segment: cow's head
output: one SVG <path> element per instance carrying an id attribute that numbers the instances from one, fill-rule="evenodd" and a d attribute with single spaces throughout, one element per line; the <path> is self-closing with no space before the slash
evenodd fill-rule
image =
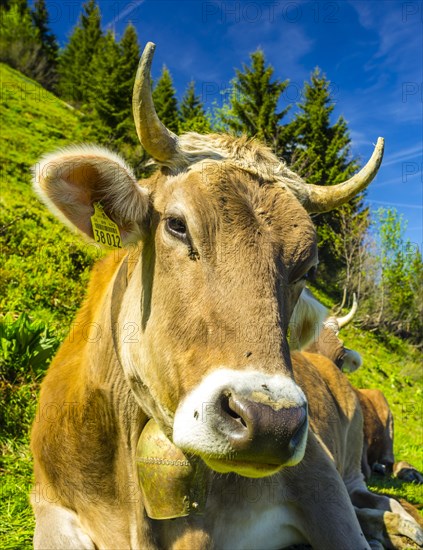
<path id="1" fill-rule="evenodd" d="M 119 327 L 132 323 L 140 330 L 135 340 L 122 332 L 118 350 L 128 381 L 145 412 L 154 418 L 180 448 L 203 458 L 208 465 L 220 472 L 232 471 L 254 477 L 272 474 L 283 466 L 296 464 L 303 458 L 307 433 L 307 405 L 305 396 L 293 379 L 287 336 L 288 323 L 309 271 L 317 264 L 316 234 L 308 213 L 329 211 L 349 200 L 368 185 L 377 172 L 383 154 L 383 140 L 379 140 L 372 158 L 363 170 L 345 183 L 325 188 L 304 183 L 259 142 L 220 134 L 200 135 L 191 133 L 178 137 L 167 130 L 157 117 L 151 97 L 150 67 L 155 46 L 148 44 L 141 60 L 134 89 L 134 114 L 139 140 L 160 167 L 151 179 L 138 182 L 128 166 L 117 156 L 105 150 L 89 146 L 65 149 L 44 159 L 37 171 L 35 187 L 55 212 L 92 239 L 91 217 L 94 202 L 100 202 L 108 216 L 118 224 L 123 242 L 140 242 L 140 259 L 119 307 Z M 318 316 L 310 321 L 319 324 Z"/>
<path id="2" fill-rule="evenodd" d="M 359 353 L 344 346 L 344 344 L 339 335 L 341 329 L 351 322 L 357 310 L 358 302 L 354 293 L 352 307 L 348 314 L 342 317 L 331 316 L 326 319 L 323 324 L 322 329 L 313 342 L 308 346 L 307 350 L 313 352 L 321 354 L 327 357 L 345 372 L 353 372 L 359 368 L 362 364 L 362 359 Z M 309 294 L 311 300 L 318 301 L 305 289 Z"/>

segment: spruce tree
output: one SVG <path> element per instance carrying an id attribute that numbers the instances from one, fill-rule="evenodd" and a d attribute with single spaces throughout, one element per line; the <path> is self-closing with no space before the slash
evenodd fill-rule
<path id="1" fill-rule="evenodd" d="M 32 12 L 32 18 L 35 26 L 38 30 L 42 45 L 44 50 L 48 56 L 50 61 L 55 62 L 57 57 L 58 50 L 58 46 L 56 38 L 49 28 L 49 16 L 45 0 L 36 0 Z"/>
<path id="2" fill-rule="evenodd" d="M 162 123 L 170 130 L 177 134 L 179 130 L 179 118 L 177 101 L 175 91 L 170 73 L 166 66 L 164 66 L 160 77 L 153 91 L 153 98 L 156 110 L 157 113 Z"/>
<path id="3" fill-rule="evenodd" d="M 50 68 L 52 79 L 56 81 L 56 71 L 58 52 L 58 46 L 56 38 L 49 28 L 49 18 L 45 0 L 36 0 L 32 12 L 32 18 L 35 28 L 38 28 L 39 37 L 41 44 L 41 51 L 44 55 Z"/>
<path id="4" fill-rule="evenodd" d="M 132 97 L 134 81 L 140 54 L 136 31 L 133 26 L 129 23 L 120 42 L 116 43 L 113 33 L 109 31 L 106 35 L 101 37 L 97 46 L 97 50 L 92 59 L 92 73 L 89 90 L 89 104 L 103 126 L 108 129 L 108 135 L 114 142 L 130 140 L 133 144 L 137 144 L 137 140 L 132 113 Z"/>
<path id="5" fill-rule="evenodd" d="M 12 7 L 15 6 L 18 10 L 21 16 L 22 15 L 29 12 L 28 0 L 0 0 L 0 9 L 8 10 Z"/>
<path id="6" fill-rule="evenodd" d="M 199 97 L 195 93 L 195 85 L 194 81 L 191 81 L 188 86 L 181 103 L 180 108 L 180 122 L 179 129 L 180 133 L 192 131 L 200 133 L 206 133 L 211 131 L 211 127 L 210 122 L 205 113 L 204 108 Z"/>
<path id="7" fill-rule="evenodd" d="M 140 51 L 136 29 L 130 22 L 126 28 L 121 40 L 118 45 L 119 51 L 119 61 L 117 67 L 117 102 L 116 106 L 118 118 L 115 133 L 117 141 L 128 143 L 132 145 L 138 145 L 138 140 L 134 124 L 132 112 L 132 95 L 135 78 L 140 56 Z"/>
<path id="8" fill-rule="evenodd" d="M 310 82 L 306 82 L 303 91 L 303 102 L 298 105 L 299 112 L 289 126 L 295 145 L 291 161 L 292 169 L 300 175 L 309 183 L 320 185 L 332 185 L 348 179 L 359 168 L 356 160 L 351 157 L 351 142 L 346 122 L 342 115 L 333 125 L 330 120 L 334 109 L 334 104 L 330 94 L 330 83 L 317 67 L 311 75 Z M 342 261 L 337 253 L 338 247 L 336 241 L 339 237 L 340 231 L 340 219 L 339 214 L 336 210 L 314 218 L 320 240 L 319 252 L 322 276 L 329 281 L 334 281 L 334 276 L 339 273 L 342 267 Z M 348 205 L 341 207 L 351 217 L 362 208 L 362 193 Z"/>
<path id="9" fill-rule="evenodd" d="M 51 89 L 54 79 L 52 75 L 54 71 L 49 63 L 47 58 L 42 49 L 42 44 L 39 30 L 34 24 L 26 0 L 13 0 L 6 5 L 0 7 L 0 17 L 1 21 L 0 30 L 0 62 L 4 62 L 28 76 L 36 80 L 46 87 Z"/>
<path id="10" fill-rule="evenodd" d="M 92 72 L 87 103 L 84 109 L 90 129 L 87 138 L 92 139 L 118 150 L 135 169 L 140 162 L 145 159 L 139 145 L 132 114 L 132 99 L 133 87 L 140 54 L 136 31 L 131 23 L 126 28 L 120 43 L 116 43 L 113 33 L 109 32 L 99 40 L 97 50 L 92 59 Z"/>
<path id="11" fill-rule="evenodd" d="M 118 123 L 118 115 L 120 98 L 118 97 L 117 80 L 117 67 L 119 63 L 119 49 L 112 32 L 108 31 L 105 36 L 101 36 L 97 44 L 96 51 L 92 58 L 91 64 L 92 70 L 86 100 L 87 101 L 86 110 L 90 110 L 91 122 L 93 129 L 94 135 L 99 142 L 110 144 L 114 139 L 114 135 L 115 129 Z"/>
<path id="12" fill-rule="evenodd" d="M 278 153 L 283 146 L 283 128 L 280 123 L 288 111 L 290 106 L 280 111 L 276 110 L 281 95 L 288 85 L 288 80 L 282 81 L 278 79 L 272 80 L 274 70 L 272 66 L 267 64 L 262 50 L 258 50 L 251 55 L 251 66 L 243 65 L 243 71 L 236 70 L 236 76 L 233 82 L 233 88 L 229 108 L 223 108 L 220 115 L 223 122 L 229 129 L 238 134 L 244 133 L 250 136 L 255 136 L 268 144 Z"/>
<path id="13" fill-rule="evenodd" d="M 93 70 L 92 61 L 97 49 L 99 41 L 102 35 L 101 26 L 101 19 L 100 12 L 95 0 L 88 0 L 84 5 L 78 24 L 75 28 L 65 48 L 59 58 L 58 72 L 59 76 L 58 90 L 62 97 L 78 105 L 85 103 L 88 98 Z"/>
<path id="14" fill-rule="evenodd" d="M 40 44 L 38 30 L 33 27 L 32 21 L 26 1 L 12 0 L 8 5 L 0 8 L 1 23 L 0 28 L 0 61 L 8 64 L 27 75 L 32 76 L 23 68 L 27 60 L 22 57 L 28 57 L 30 52 L 36 48 Z"/>

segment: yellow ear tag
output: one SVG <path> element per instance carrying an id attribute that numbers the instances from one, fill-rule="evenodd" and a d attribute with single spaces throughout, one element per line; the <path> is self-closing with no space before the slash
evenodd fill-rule
<path id="1" fill-rule="evenodd" d="M 91 222 L 95 241 L 105 247 L 114 249 L 117 248 L 122 248 L 120 232 L 117 224 L 110 219 L 104 211 L 100 203 L 94 203 L 94 213 L 91 218 Z"/>

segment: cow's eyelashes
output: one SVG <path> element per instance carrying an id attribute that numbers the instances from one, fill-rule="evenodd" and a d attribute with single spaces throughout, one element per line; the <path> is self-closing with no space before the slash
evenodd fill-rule
<path id="1" fill-rule="evenodd" d="M 314 281 L 316 276 L 317 266 L 312 266 L 302 277 L 298 278 L 293 281 L 293 285 L 299 282 L 311 281 Z"/>
<path id="2" fill-rule="evenodd" d="M 185 222 L 183 219 L 175 217 L 168 217 L 165 222 L 165 226 L 167 231 L 173 236 L 184 242 L 188 241 L 187 231 L 187 227 Z"/>
<path id="3" fill-rule="evenodd" d="M 306 273 L 303 277 L 302 279 L 308 281 L 314 281 L 316 276 L 317 268 L 317 266 L 312 266 Z"/>

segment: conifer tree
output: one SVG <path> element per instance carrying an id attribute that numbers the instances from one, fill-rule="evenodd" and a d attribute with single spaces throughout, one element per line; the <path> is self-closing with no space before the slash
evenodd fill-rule
<path id="1" fill-rule="evenodd" d="M 22 49 L 26 46 L 27 50 L 33 49 L 36 44 L 39 44 L 38 30 L 33 28 L 32 22 L 28 6 L 26 0 L 12 0 L 0 7 L 1 24 L 0 29 L 0 61 L 8 63 L 13 67 L 24 72 L 20 66 L 20 61 L 19 57 L 23 55 Z M 17 53 L 11 50 L 17 49 Z M 20 47 L 16 47 L 18 43 Z"/>
<path id="2" fill-rule="evenodd" d="M 45 0 L 36 0 L 32 12 L 32 18 L 34 25 L 38 30 L 39 37 L 41 44 L 41 51 L 45 56 L 52 75 L 52 79 L 56 80 L 56 75 L 55 75 L 57 63 L 58 51 L 58 46 L 56 38 L 49 28 L 49 18 Z"/>
<path id="3" fill-rule="evenodd" d="M 263 51 L 258 50 L 251 55 L 251 66 L 243 65 L 243 71 L 237 70 L 233 85 L 233 89 L 228 108 L 223 108 L 221 112 L 221 119 L 228 128 L 238 134 L 244 133 L 250 136 L 255 136 L 265 142 L 277 152 L 283 147 L 283 128 L 280 123 L 288 111 L 290 106 L 278 112 L 277 107 L 281 95 L 288 85 L 288 80 L 282 81 L 278 79 L 272 80 L 274 70 L 271 65 L 267 65 Z"/>
<path id="4" fill-rule="evenodd" d="M 97 50 L 92 59 L 92 77 L 90 82 L 89 105 L 103 126 L 102 132 L 107 129 L 108 139 L 112 139 L 115 144 L 120 141 L 129 141 L 134 145 L 138 143 L 132 117 L 132 97 L 134 81 L 140 55 L 136 29 L 129 23 L 120 42 L 116 43 L 113 33 L 109 31 L 106 35 L 101 37 L 98 43 Z"/>
<path id="5" fill-rule="evenodd" d="M 341 115 L 335 124 L 331 124 L 331 115 L 334 109 L 334 104 L 330 94 L 330 83 L 317 67 L 311 75 L 310 82 L 306 82 L 303 91 L 303 102 L 298 105 L 300 111 L 289 126 L 289 130 L 292 134 L 295 145 L 291 161 L 292 169 L 301 176 L 309 183 L 320 185 L 332 185 L 348 179 L 358 168 L 356 160 L 351 157 L 350 139 L 346 121 Z M 334 281 L 334 275 L 342 269 L 342 263 L 337 252 L 339 248 L 336 242 L 340 233 L 340 220 L 339 211 L 334 211 L 314 217 L 320 239 L 319 255 L 322 275 L 327 275 L 327 280 Z M 354 213 L 360 211 L 363 195 L 359 195 L 348 205 L 342 207 L 352 219 Z"/>
<path id="6" fill-rule="evenodd" d="M 134 124 L 132 112 L 132 95 L 135 78 L 140 56 L 140 51 L 136 29 L 130 22 L 126 28 L 119 45 L 119 61 L 117 67 L 117 96 L 118 100 L 116 105 L 118 116 L 117 124 L 115 130 L 116 136 L 116 140 L 134 145 L 138 145 L 138 140 Z"/>
<path id="7" fill-rule="evenodd" d="M 8 10 L 13 6 L 15 6 L 18 10 L 21 16 L 22 15 L 29 12 L 28 0 L 0 0 L 0 9 Z"/>
<path id="8" fill-rule="evenodd" d="M 100 38 L 97 48 L 92 60 L 92 72 L 87 103 L 84 108 L 89 128 L 87 139 L 94 140 L 118 150 L 136 170 L 138 164 L 145 159 L 139 145 L 132 114 L 132 99 L 133 87 L 140 54 L 136 31 L 131 23 L 126 28 L 120 43 L 116 43 L 114 34 L 110 31 Z"/>
<path id="9" fill-rule="evenodd" d="M 58 89 L 62 97 L 73 102 L 78 105 L 85 103 L 88 99 L 93 69 L 92 61 L 97 49 L 99 41 L 102 35 L 101 26 L 101 19 L 100 12 L 95 0 L 88 0 L 84 5 L 78 24 L 75 28 L 65 48 L 59 58 L 59 63 L 58 67 L 59 79 Z"/>
<path id="10" fill-rule="evenodd" d="M 109 144 L 113 141 L 115 129 L 118 123 L 118 104 L 120 100 L 118 96 L 117 83 L 117 69 L 119 62 L 119 49 L 112 32 L 108 31 L 105 35 L 100 37 L 96 50 L 91 62 L 92 71 L 86 99 L 92 120 L 90 121 L 93 128 L 95 138 L 100 142 Z"/>
<path id="11" fill-rule="evenodd" d="M 52 75 L 53 70 L 42 50 L 42 45 L 39 30 L 33 23 L 30 11 L 26 0 L 12 0 L 6 4 L 3 4 L 0 8 L 0 17 L 1 21 L 0 30 L 0 62 L 4 62 L 28 76 L 38 81 L 47 88 L 51 88 L 53 81 Z"/>
<path id="12" fill-rule="evenodd" d="M 211 127 L 210 122 L 205 113 L 204 108 L 199 97 L 195 93 L 195 84 L 192 80 L 188 85 L 188 86 L 180 106 L 180 122 L 179 129 L 180 133 L 192 131 L 200 133 L 206 133 L 211 131 Z"/>
<path id="13" fill-rule="evenodd" d="M 179 130 L 179 118 L 177 101 L 175 91 L 170 73 L 166 66 L 164 66 L 160 77 L 153 91 L 153 98 L 156 110 L 157 113 L 162 123 L 170 130 L 177 134 Z"/>
<path id="14" fill-rule="evenodd" d="M 298 105 L 300 111 L 295 117 L 292 123 L 295 139 L 297 145 L 293 159 L 292 168 L 297 171 L 311 183 L 321 185 L 331 185 L 347 179 L 357 168 L 357 163 L 350 158 L 350 139 L 346 122 L 342 115 L 333 126 L 330 119 L 335 106 L 330 94 L 330 83 L 317 67 L 312 74 L 310 83 L 306 82 L 303 93 L 304 101 Z"/>

